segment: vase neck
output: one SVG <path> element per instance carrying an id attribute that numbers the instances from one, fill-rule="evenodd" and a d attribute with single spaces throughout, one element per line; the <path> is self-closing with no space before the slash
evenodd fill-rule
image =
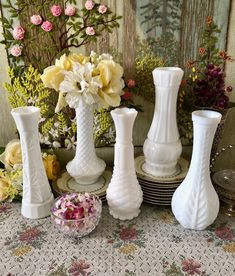
<path id="1" fill-rule="evenodd" d="M 189 170 L 189 175 L 193 169 L 194 173 L 196 168 L 196 172 L 198 176 L 198 178 L 201 174 L 205 173 L 208 178 L 210 173 L 209 169 L 210 161 L 210 156 L 213 140 L 217 126 L 217 124 L 209 124 L 207 125 L 194 122 L 193 125 L 193 136 L 194 134 L 193 143 L 193 149 L 192 158 Z"/>
<path id="2" fill-rule="evenodd" d="M 137 111 L 133 109 L 119 108 L 117 108 L 117 109 L 111 112 L 111 114 L 115 124 L 116 134 L 116 143 L 127 144 L 132 144 L 132 138 L 134 122 L 137 115 Z"/>
<path id="3" fill-rule="evenodd" d="M 114 167 L 115 171 L 118 170 L 127 170 L 134 171 L 134 153 L 132 141 L 132 134 L 134 122 L 137 115 L 137 111 L 133 109 L 123 108 L 117 108 L 111 112 L 111 114 L 115 124 L 116 134 L 115 154 Z"/>
<path id="4" fill-rule="evenodd" d="M 76 150 L 77 154 L 86 154 L 87 152 L 87 148 L 91 149 L 95 151 L 94 145 L 93 130 L 94 106 L 92 105 L 88 105 L 82 101 L 80 101 L 79 106 L 75 109 L 76 113 L 77 133 L 77 143 Z"/>
<path id="5" fill-rule="evenodd" d="M 179 135 L 176 118 L 176 105 L 179 86 L 165 87 L 155 86 L 155 106 L 154 115 L 150 129 L 148 135 L 148 137 L 151 141 L 159 143 L 168 143 L 177 141 L 179 139 Z"/>

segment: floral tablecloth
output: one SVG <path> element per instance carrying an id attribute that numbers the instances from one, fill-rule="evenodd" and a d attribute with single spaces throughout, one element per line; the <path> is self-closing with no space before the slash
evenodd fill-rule
<path id="1" fill-rule="evenodd" d="M 81 239 L 70 239 L 65 237 L 55 229 L 49 218 L 38 220 L 29 220 L 21 216 L 19 203 L 8 203 L 0 205 L 0 275 L 8 276 L 23 275 L 41 275 L 60 276 L 68 275 L 75 276 L 82 275 L 113 276 L 118 275 L 145 276 L 184 276 L 188 275 L 235 276 L 235 218 L 230 218 L 220 215 L 214 224 L 205 231 L 192 231 L 183 229 L 175 220 L 170 210 L 150 205 L 143 205 L 139 217 L 131 221 L 122 222 L 114 219 L 109 215 L 107 205 L 104 205 L 101 221 L 95 231 Z"/>

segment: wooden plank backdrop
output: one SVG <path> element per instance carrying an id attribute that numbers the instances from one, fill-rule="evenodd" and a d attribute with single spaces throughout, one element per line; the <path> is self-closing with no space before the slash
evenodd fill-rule
<path id="1" fill-rule="evenodd" d="M 109 5 L 112 11 L 124 17 L 120 21 L 120 28 L 113 31 L 113 34 L 106 33 L 94 43 L 79 49 L 74 49 L 74 51 L 88 53 L 93 50 L 99 53 L 113 51 L 121 54 L 126 78 L 134 78 L 135 72 L 135 61 L 137 49 L 137 38 L 142 39 L 161 37 L 164 32 L 169 31 L 179 42 L 178 62 L 182 67 L 187 60 L 194 58 L 196 56 L 201 34 L 208 15 L 213 15 L 215 20 L 218 24 L 222 31 L 220 35 L 219 46 L 223 49 L 227 46 L 229 50 L 234 51 L 234 28 L 235 8 L 234 0 L 156 0 L 102 0 L 101 3 Z M 135 101 L 143 105 L 145 112 L 138 115 L 137 121 L 135 125 L 134 136 L 134 141 L 135 145 L 142 145 L 146 137 L 151 122 L 154 107 L 152 103 L 146 102 L 143 98 L 138 96 Z M 6 105 L 6 95 L 1 84 L 0 91 L 1 107 L 0 111 L 1 125 L 4 120 L 10 128 L 0 127 L 0 145 L 5 145 L 13 135 L 13 124 L 9 114 L 9 106 Z M 7 66 L 6 54 L 1 44 L 0 51 L 1 70 L 0 68 L 1 83 L 6 81 L 5 69 Z M 232 63 L 227 66 L 227 73 L 234 69 L 235 65 Z M 85 0 L 77 1 L 77 7 L 80 8 L 84 4 Z M 175 13 L 176 19 L 168 20 L 172 12 Z M 231 85 L 235 86 L 235 79 L 230 75 Z M 152 12 L 151 7 L 159 7 L 159 8 Z M 144 23 L 145 16 L 151 18 Z M 144 7 L 152 4 L 149 9 Z M 59 4 L 64 0 L 58 0 Z M 229 36 L 227 44 L 227 33 Z M 7 0 L 1 0 L 2 3 Z M 144 95 L 144 86 L 142 88 Z"/>

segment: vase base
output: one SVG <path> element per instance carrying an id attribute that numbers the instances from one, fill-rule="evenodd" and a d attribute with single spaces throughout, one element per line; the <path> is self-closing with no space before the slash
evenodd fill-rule
<path id="1" fill-rule="evenodd" d="M 176 168 L 177 163 L 167 164 L 154 164 L 146 161 L 143 165 L 143 171 L 156 177 L 162 177 L 171 176 L 175 174 L 177 170 L 177 166 Z"/>
<path id="2" fill-rule="evenodd" d="M 38 219 L 48 217 L 50 214 L 50 209 L 54 201 L 54 196 L 51 194 L 50 198 L 47 200 L 41 203 L 36 204 L 30 203 L 25 203 L 23 200 L 22 203 L 21 214 L 25 217 L 31 219 Z"/>
<path id="3" fill-rule="evenodd" d="M 114 211 L 113 209 L 109 208 L 109 212 L 111 216 L 112 215 L 115 219 L 126 220 L 131 220 L 139 215 L 140 211 L 140 209 L 138 209 L 132 212 L 128 213 L 125 212 L 121 213 L 123 212 Z"/>
<path id="4" fill-rule="evenodd" d="M 69 162 L 68 163 L 66 167 L 66 168 L 68 172 L 75 181 L 79 184 L 88 185 L 93 184 L 97 182 L 100 176 L 101 176 L 105 169 L 106 165 L 104 161 L 98 158 L 97 157 L 97 162 L 93 162 L 89 163 L 89 167 L 87 169 L 85 166 L 81 168 L 77 165 L 76 164 L 73 160 Z"/>

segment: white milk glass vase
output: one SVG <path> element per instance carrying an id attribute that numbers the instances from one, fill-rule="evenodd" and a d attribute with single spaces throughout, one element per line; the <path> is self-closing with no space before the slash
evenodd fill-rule
<path id="1" fill-rule="evenodd" d="M 94 144 L 93 131 L 94 105 L 87 104 L 81 99 L 75 109 L 76 113 L 77 131 L 77 142 L 75 155 L 74 159 L 67 164 L 66 168 L 68 172 L 75 180 L 77 182 L 81 184 L 90 184 L 95 183 L 104 171 L 106 166 L 105 162 L 101 159 L 97 157 Z"/>
<path id="2" fill-rule="evenodd" d="M 137 111 L 135 109 L 123 108 L 117 108 L 110 112 L 115 124 L 116 134 L 115 152 L 114 163 L 114 168 L 112 178 L 107 190 L 107 194 L 106 197 L 108 202 L 110 214 L 115 218 L 122 220 L 130 220 L 138 216 L 140 210 L 140 206 L 143 200 L 143 194 L 140 186 L 138 182 L 135 170 L 134 163 L 134 147 L 132 141 L 132 132 L 135 119 L 137 115 Z"/>
<path id="3" fill-rule="evenodd" d="M 183 227 L 196 230 L 202 230 L 214 222 L 219 212 L 219 199 L 210 179 L 210 171 L 209 167 L 210 163 L 210 155 L 214 136 L 218 125 L 221 119 L 221 114 L 215 111 L 203 110 L 199 110 L 192 113 L 193 127 L 193 150 L 191 162 L 187 176 L 174 193 L 172 200 L 172 210 L 176 218 Z"/>
<path id="4" fill-rule="evenodd" d="M 177 163 L 182 151 L 182 146 L 179 137 L 176 116 L 176 104 L 179 87 L 184 73 L 180 68 L 174 67 L 160 67 L 153 70 L 152 72 L 155 86 L 155 107 L 154 114 L 150 129 L 148 133 L 147 138 L 144 143 L 143 150 L 145 158 L 145 162 L 142 169 L 147 173 L 156 176 L 169 176 L 175 173 Z"/>
<path id="5" fill-rule="evenodd" d="M 23 192 L 22 207 L 21 211 L 23 216 L 27 218 L 33 219 L 37 219 L 49 216 L 50 212 L 50 208 L 52 204 L 54 199 L 43 164 L 42 157 L 39 140 L 38 126 L 40 115 L 40 109 L 36 107 L 30 106 L 25 107 L 21 107 L 13 109 L 11 113 L 15 121 L 20 137 L 22 151 L 23 167 Z"/>

